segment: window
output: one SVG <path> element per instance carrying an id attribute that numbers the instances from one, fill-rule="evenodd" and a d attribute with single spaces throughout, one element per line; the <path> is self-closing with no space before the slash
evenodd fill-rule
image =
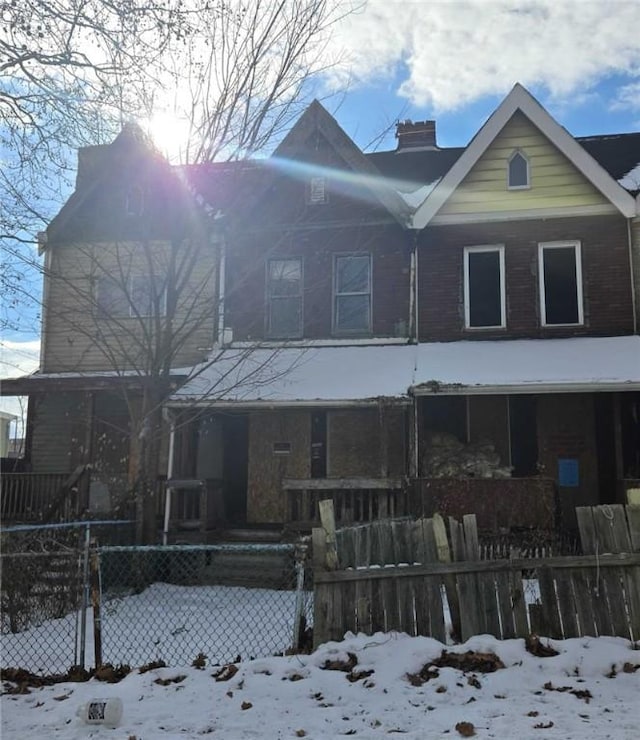
<path id="1" fill-rule="evenodd" d="M 508 189 L 528 189 L 530 186 L 530 177 L 529 162 L 527 158 L 522 152 L 517 150 L 510 157 L 508 163 Z"/>
<path id="2" fill-rule="evenodd" d="M 583 309 L 581 256 L 580 243 L 576 242 L 556 242 L 539 244 L 539 272 L 541 320 L 543 326 L 564 325 L 579 325 L 583 323 Z"/>
<path id="3" fill-rule="evenodd" d="M 302 259 L 278 259 L 270 260 L 268 264 L 267 287 L 268 303 L 267 332 L 270 337 L 277 338 L 296 338 L 302 336 L 302 320 L 303 306 L 302 283 Z"/>
<path id="4" fill-rule="evenodd" d="M 127 216 L 139 217 L 143 214 L 144 206 L 144 189 L 139 185 L 131 185 L 126 192 L 125 203 L 125 212 Z"/>
<path id="5" fill-rule="evenodd" d="M 371 331 L 371 259 L 369 254 L 339 255 L 335 257 L 334 266 L 334 295 L 333 318 L 334 332 L 357 334 L 367 333 Z"/>
<path id="6" fill-rule="evenodd" d="M 464 251 L 464 287 L 465 321 L 466 328 L 504 328 L 506 324 L 505 309 L 504 246 L 480 246 L 476 247 L 466 247 Z"/>
<path id="7" fill-rule="evenodd" d="M 326 182 L 326 178 L 322 176 L 310 178 L 307 189 L 307 203 L 311 205 L 327 204 Z"/>
<path id="8" fill-rule="evenodd" d="M 166 315 L 166 292 L 164 284 L 157 276 L 153 279 L 148 276 L 134 276 L 123 282 L 107 276 L 103 276 L 97 279 L 96 290 L 97 315 L 102 318 L 147 317 L 157 315 Z"/>

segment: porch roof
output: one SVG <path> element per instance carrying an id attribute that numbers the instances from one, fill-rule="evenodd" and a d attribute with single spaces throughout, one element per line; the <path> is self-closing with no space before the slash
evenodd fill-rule
<path id="1" fill-rule="evenodd" d="M 250 407 L 261 406 L 344 405 L 374 403 L 381 398 L 408 401 L 410 395 L 566 392 L 640 390 L 640 336 L 618 337 L 476 341 L 387 346 L 291 346 L 284 348 L 241 348 L 220 350 L 212 363 L 194 367 L 191 379 L 171 396 L 169 406 L 185 405 Z"/>

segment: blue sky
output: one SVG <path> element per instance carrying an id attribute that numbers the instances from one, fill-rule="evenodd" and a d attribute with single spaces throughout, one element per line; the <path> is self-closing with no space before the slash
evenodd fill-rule
<path id="1" fill-rule="evenodd" d="M 464 146 L 517 81 L 527 87 L 560 123 L 576 136 L 640 130 L 640 0 L 432 0 L 425 2 L 382 0 L 346 0 L 355 11 L 334 27 L 319 65 L 331 63 L 331 71 L 322 81 L 320 97 L 348 134 L 364 149 L 387 127 L 389 132 L 377 145 L 378 150 L 395 148 L 394 124 L 397 119 L 436 119 L 438 141 L 441 146 Z M 37 365 L 37 334 L 30 331 L 1 338 L 0 377 L 32 371 Z"/>

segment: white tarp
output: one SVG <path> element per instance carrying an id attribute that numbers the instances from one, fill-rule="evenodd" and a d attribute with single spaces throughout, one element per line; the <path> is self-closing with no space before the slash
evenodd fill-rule
<path id="1" fill-rule="evenodd" d="M 382 397 L 406 399 L 411 391 L 417 393 L 500 393 L 608 390 L 640 390 L 640 336 L 619 337 L 485 341 L 466 341 L 412 345 L 295 347 L 221 350 L 210 364 L 195 367 L 196 375 L 172 396 L 170 403 L 235 404 L 288 404 L 361 402 Z"/>

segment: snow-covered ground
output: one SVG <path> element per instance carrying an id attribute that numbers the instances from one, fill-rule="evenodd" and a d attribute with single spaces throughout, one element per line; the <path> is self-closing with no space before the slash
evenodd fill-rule
<path id="1" fill-rule="evenodd" d="M 142 674 L 135 670 L 119 683 L 67 683 L 30 690 L 31 694 L 2 696 L 2 740 L 48 737 L 63 740 L 118 738 L 136 739 L 221 737 L 230 740 L 245 738 L 335 738 L 351 735 L 363 738 L 382 738 L 394 733 L 408 739 L 459 737 L 598 739 L 630 740 L 638 737 L 640 722 L 640 650 L 626 639 L 600 637 L 550 642 L 560 653 L 553 657 L 536 657 L 526 651 L 523 640 L 500 641 L 488 636 L 478 636 L 459 646 L 445 646 L 429 638 L 411 638 L 397 633 L 371 636 L 347 636 L 343 642 L 326 644 L 311 655 L 259 659 L 238 664 L 236 673 L 225 681 L 214 679 L 219 670 L 216 666 L 159 668 Z M 444 649 L 457 652 L 470 650 L 496 654 L 504 666 L 490 673 L 443 667 L 423 673 L 424 683 L 407 677 L 439 657 Z M 78 707 L 94 698 L 120 697 L 124 706 L 121 725 L 115 730 L 100 726 L 88 726 L 75 716 Z M 333 669 L 322 668 L 333 660 Z"/>

